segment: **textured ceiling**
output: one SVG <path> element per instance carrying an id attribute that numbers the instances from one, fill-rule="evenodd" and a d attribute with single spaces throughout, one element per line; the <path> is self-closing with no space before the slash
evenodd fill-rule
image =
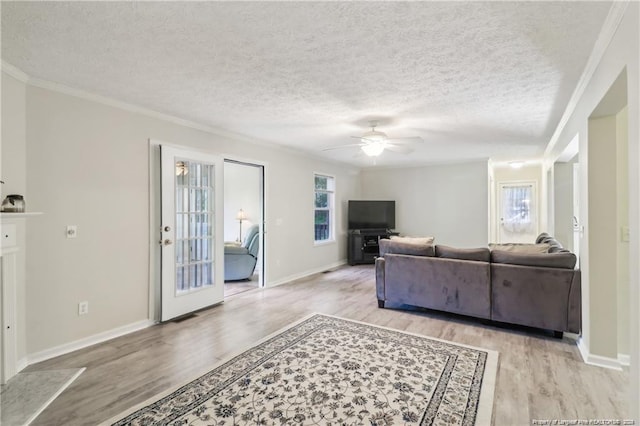
<path id="1" fill-rule="evenodd" d="M 363 166 L 373 164 L 368 157 L 354 158 L 358 148 L 322 152 L 323 147 L 352 143 L 350 136 L 364 133 L 369 119 L 380 119 L 380 129 L 392 137 L 421 136 L 425 141 L 409 156 L 386 151 L 377 161 L 378 165 L 417 164 L 491 158 L 500 161 L 540 156 L 556 127 L 581 74 L 610 7 L 610 2 L 116 2 L 2 2 L 2 59 L 35 78 L 44 79 L 207 125 Z"/>

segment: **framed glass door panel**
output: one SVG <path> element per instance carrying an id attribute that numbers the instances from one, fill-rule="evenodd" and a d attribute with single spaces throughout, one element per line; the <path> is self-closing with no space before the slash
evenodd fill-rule
<path id="1" fill-rule="evenodd" d="M 222 301 L 223 297 L 223 244 L 222 231 L 217 229 L 222 227 L 222 217 L 215 212 L 222 212 L 222 160 L 218 157 L 171 147 L 161 146 L 162 186 L 162 266 L 161 319 L 164 321 Z"/>

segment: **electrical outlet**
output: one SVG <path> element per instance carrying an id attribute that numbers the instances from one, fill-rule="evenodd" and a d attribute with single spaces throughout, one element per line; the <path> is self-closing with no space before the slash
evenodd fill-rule
<path id="1" fill-rule="evenodd" d="M 76 238 L 77 236 L 77 226 L 75 225 L 68 225 L 66 228 L 66 237 L 69 238 Z"/>
<path id="2" fill-rule="evenodd" d="M 89 310 L 89 306 L 88 301 L 83 301 L 78 303 L 78 315 L 83 315 L 88 314 Z"/>

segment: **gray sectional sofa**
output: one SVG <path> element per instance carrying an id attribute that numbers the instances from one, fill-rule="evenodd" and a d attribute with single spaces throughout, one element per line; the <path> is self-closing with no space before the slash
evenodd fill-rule
<path id="1" fill-rule="evenodd" d="M 439 245 L 413 244 L 388 240 L 380 240 L 380 257 L 376 259 L 376 281 L 378 304 L 382 308 L 387 304 L 408 305 L 450 312 L 500 322 L 534 327 L 554 331 L 557 335 L 563 332 L 581 333 L 581 272 L 575 268 L 576 256 L 565 249 L 554 239 L 543 232 L 535 242 L 548 244 L 548 253 L 520 253 L 487 248 L 461 249 Z"/>

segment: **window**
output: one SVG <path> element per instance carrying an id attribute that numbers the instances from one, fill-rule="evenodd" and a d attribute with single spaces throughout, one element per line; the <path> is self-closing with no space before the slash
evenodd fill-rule
<path id="1" fill-rule="evenodd" d="M 319 242 L 332 241 L 334 238 L 333 234 L 334 208 L 334 199 L 335 181 L 334 177 L 323 175 L 315 174 L 315 194 L 314 217 L 314 242 Z"/>
<path id="2" fill-rule="evenodd" d="M 502 225 L 504 229 L 512 233 L 519 233 L 517 234 L 536 232 L 535 202 L 534 187 L 532 184 L 513 185 L 505 183 L 502 187 Z"/>

